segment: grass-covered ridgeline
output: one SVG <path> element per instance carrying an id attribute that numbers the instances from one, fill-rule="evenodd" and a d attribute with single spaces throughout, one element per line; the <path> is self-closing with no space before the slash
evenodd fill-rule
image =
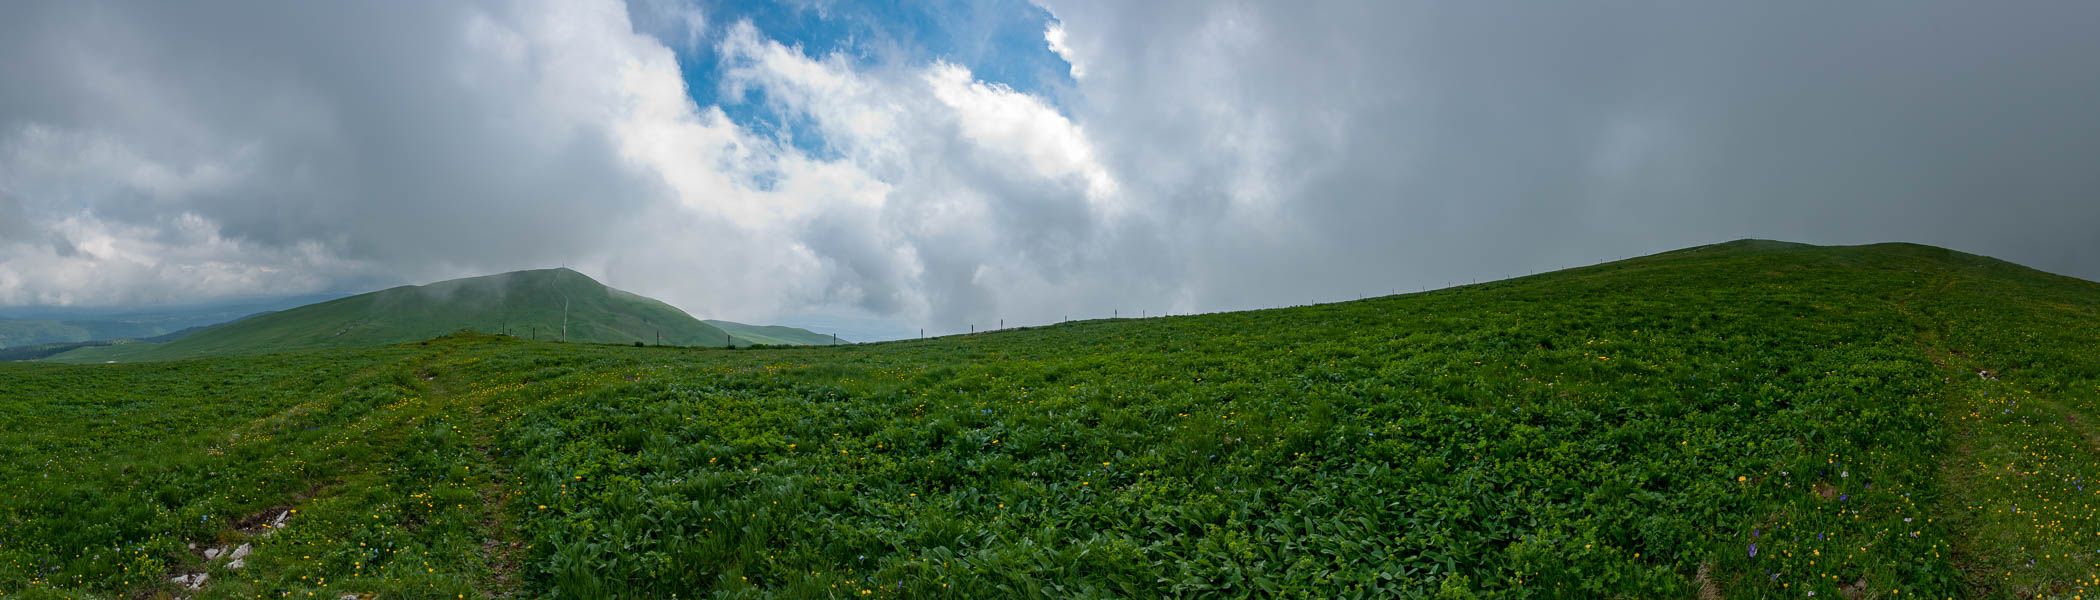
<path id="1" fill-rule="evenodd" d="M 1104 320 L 921 341 L 766 350 L 611 347 L 460 335 L 395 346 L 135 365 L 0 365 L 0 593 L 22 597 L 435 597 L 1248 597 L 1744 598 L 2091 597 L 2100 576 L 2100 460 L 2100 285 L 1915 244 L 1831 248 L 1740 242 L 1449 290 L 1302 308 L 1138 320 Z M 248 544 L 239 567 L 204 553 Z M 196 591 L 169 579 L 208 573 Z"/>
<path id="2" fill-rule="evenodd" d="M 83 363 L 160 361 L 325 348 L 372 346 L 419 340 L 464 330 L 544 340 L 624 344 L 635 343 L 693 346 L 830 343 L 830 337 L 790 327 L 745 325 L 727 322 L 703 322 L 666 303 L 606 286 L 574 270 L 562 268 L 522 271 L 444 281 L 420 286 L 402 286 L 243 318 L 172 339 L 89 345 L 38 358 L 52 362 Z"/>
<path id="3" fill-rule="evenodd" d="M 829 334 L 821 334 L 794 327 L 752 325 L 711 319 L 704 322 L 731 334 L 739 341 L 739 345 L 830 345 L 838 343 L 850 343 L 852 340 L 840 340 Z"/>

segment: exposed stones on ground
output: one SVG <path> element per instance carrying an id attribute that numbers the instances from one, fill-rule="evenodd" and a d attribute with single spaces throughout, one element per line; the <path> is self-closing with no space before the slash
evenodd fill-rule
<path id="1" fill-rule="evenodd" d="M 274 529 L 281 526 L 288 517 L 290 509 L 290 505 L 277 505 L 248 515 L 235 521 L 234 525 L 235 529 L 252 534 L 258 533 L 266 529 Z"/>
<path id="2" fill-rule="evenodd" d="M 191 590 L 200 590 L 210 577 L 208 573 L 193 573 L 178 576 L 171 578 L 170 582 L 183 586 Z"/>
<path id="3" fill-rule="evenodd" d="M 291 513 L 290 508 L 276 508 L 252 515 L 235 523 L 236 528 L 251 535 L 266 537 L 285 525 Z M 226 569 L 240 569 L 245 567 L 245 558 L 253 552 L 252 543 L 245 542 L 230 548 L 225 546 L 207 547 L 200 553 L 206 562 L 225 560 Z M 210 577 L 204 573 L 192 573 L 172 577 L 170 581 L 194 591 L 201 589 Z M 198 552 L 198 544 L 192 543 L 187 546 L 193 552 Z"/>
<path id="4" fill-rule="evenodd" d="M 243 532 L 252 535 L 268 536 L 278 529 L 284 527 L 292 511 L 287 506 L 279 506 L 251 515 L 236 522 L 235 528 Z"/>

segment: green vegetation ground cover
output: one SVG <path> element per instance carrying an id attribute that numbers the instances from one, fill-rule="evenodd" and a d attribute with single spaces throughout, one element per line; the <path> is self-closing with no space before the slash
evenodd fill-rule
<path id="1" fill-rule="evenodd" d="M 930 340 L 853 346 L 750 350 L 593 346 L 465 334 L 398 346 L 138 365 L 0 366 L 0 596 L 145 597 L 185 594 L 168 577 L 208 572 L 198 598 L 322 595 L 556 597 L 1700 597 L 2084 597 L 2100 582 L 2095 399 L 2100 397 L 2100 287 L 1928 246 L 1894 245 L 1842 248 L 1734 243 L 1465 288 L 1312 307 L 1157 319 L 1096 321 Z M 240 570 L 188 548 L 254 547 Z M 296 509 L 280 530 L 255 524 Z"/>

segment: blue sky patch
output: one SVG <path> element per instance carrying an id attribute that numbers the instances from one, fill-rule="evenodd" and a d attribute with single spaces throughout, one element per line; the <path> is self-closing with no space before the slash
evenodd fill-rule
<path id="1" fill-rule="evenodd" d="M 661 14 L 652 10 L 652 0 L 628 0 L 639 31 L 650 32 L 676 51 L 689 94 L 700 106 L 718 105 L 730 119 L 751 130 L 780 139 L 821 158 L 836 156 L 812 123 L 802 116 L 784 114 L 768 106 L 762 90 L 746 90 L 740 97 L 725 95 L 719 83 L 723 65 L 716 45 L 731 26 L 747 20 L 766 38 L 799 49 L 806 55 L 820 59 L 836 52 L 858 65 L 923 65 L 942 60 L 968 67 L 978 80 L 1003 84 L 1018 91 L 1037 95 L 1056 105 L 1052 88 L 1070 85 L 1069 66 L 1048 48 L 1042 34 L 1053 18 L 1046 10 L 1022 0 L 953 0 L 850 2 L 775 0 L 700 0 L 694 3 L 705 17 L 706 27 L 695 44 L 677 36 L 677 27 L 658 27 L 640 22 Z"/>

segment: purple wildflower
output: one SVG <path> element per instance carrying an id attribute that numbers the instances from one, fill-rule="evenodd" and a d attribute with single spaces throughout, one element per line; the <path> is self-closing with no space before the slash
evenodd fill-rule
<path id="1" fill-rule="evenodd" d="M 1748 546 L 1748 553 L 1749 557 L 1753 558 L 1757 556 L 1757 545 L 1753 543 Z"/>

